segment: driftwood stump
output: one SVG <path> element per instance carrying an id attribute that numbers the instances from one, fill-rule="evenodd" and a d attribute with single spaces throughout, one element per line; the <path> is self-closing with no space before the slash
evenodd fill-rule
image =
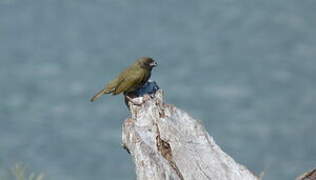
<path id="1" fill-rule="evenodd" d="M 296 180 L 316 180 L 316 169 L 312 169 L 314 170 L 311 170 L 298 177 Z"/>
<path id="2" fill-rule="evenodd" d="M 129 103 L 129 106 L 132 116 L 124 121 L 122 131 L 122 136 L 123 146 L 131 155 L 134 161 L 138 180 L 234 180 L 258 180 L 259 178 L 243 166 L 237 163 L 218 146 L 199 121 L 192 118 L 185 112 L 172 105 L 164 104 L 163 99 L 163 90 L 158 90 L 150 96 L 139 97 L 134 100 L 144 101 L 143 105 L 136 105 Z"/>

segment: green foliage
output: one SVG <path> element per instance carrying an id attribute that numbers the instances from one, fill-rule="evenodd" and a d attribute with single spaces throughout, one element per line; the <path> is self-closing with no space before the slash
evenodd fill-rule
<path id="1" fill-rule="evenodd" d="M 44 174 L 41 173 L 39 174 L 32 173 L 28 175 L 27 171 L 26 173 L 26 169 L 25 165 L 24 165 L 20 163 L 17 164 L 12 168 L 11 169 L 12 174 L 15 178 L 17 180 L 44 180 Z"/>

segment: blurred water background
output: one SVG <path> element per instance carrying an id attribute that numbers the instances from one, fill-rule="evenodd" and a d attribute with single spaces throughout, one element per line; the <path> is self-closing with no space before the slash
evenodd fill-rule
<path id="1" fill-rule="evenodd" d="M 129 156 L 121 147 L 121 123 L 129 115 L 122 96 L 105 96 L 95 103 L 89 103 L 89 98 L 120 71 L 140 56 L 150 56 L 157 60 L 159 65 L 154 71 L 152 77 L 166 93 L 166 101 L 183 109 L 196 118 L 202 120 L 209 132 L 225 152 L 257 174 L 265 170 L 265 179 L 278 180 L 292 179 L 307 170 L 315 167 L 316 161 L 315 119 L 316 115 L 316 20 L 316 0 L 257 0 L 165 1 L 139 0 L 133 1 L 101 0 L 0 0 L 0 167 L 2 173 L 17 162 L 23 162 L 36 171 L 45 173 L 48 180 L 88 180 L 101 179 L 122 180 L 135 179 L 133 163 Z"/>

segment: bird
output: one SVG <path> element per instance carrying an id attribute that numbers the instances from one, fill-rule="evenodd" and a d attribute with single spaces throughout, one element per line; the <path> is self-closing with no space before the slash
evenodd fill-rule
<path id="1" fill-rule="evenodd" d="M 101 90 L 89 100 L 93 102 L 102 96 L 102 95 L 107 94 L 117 95 L 123 93 L 127 99 L 133 102 L 131 97 L 129 97 L 129 93 L 131 93 L 142 87 L 148 80 L 150 78 L 152 69 L 156 66 L 157 66 L 157 62 L 153 59 L 149 57 L 142 57 L 138 59 L 131 65 L 124 70 L 115 78 L 107 84 L 106 84 L 105 88 Z"/>

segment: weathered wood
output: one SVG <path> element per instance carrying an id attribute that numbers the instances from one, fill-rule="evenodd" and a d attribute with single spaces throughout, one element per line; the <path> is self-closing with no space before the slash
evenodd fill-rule
<path id="1" fill-rule="evenodd" d="M 298 177 L 296 180 L 316 180 L 316 169 L 312 169 L 314 170 L 311 170 Z"/>
<path id="2" fill-rule="evenodd" d="M 235 162 L 232 158 L 222 151 L 205 129 L 200 121 L 194 119 L 185 112 L 172 105 L 164 104 L 163 99 L 163 90 L 158 90 L 151 97 L 147 96 L 134 99 L 134 100 L 141 101 L 145 100 L 144 104 L 140 105 L 129 104 L 132 117 L 125 120 L 123 124 L 122 135 L 123 146 L 129 151 L 135 163 L 137 178 L 139 180 L 231 180 L 258 180 L 259 178 L 243 166 Z"/>

